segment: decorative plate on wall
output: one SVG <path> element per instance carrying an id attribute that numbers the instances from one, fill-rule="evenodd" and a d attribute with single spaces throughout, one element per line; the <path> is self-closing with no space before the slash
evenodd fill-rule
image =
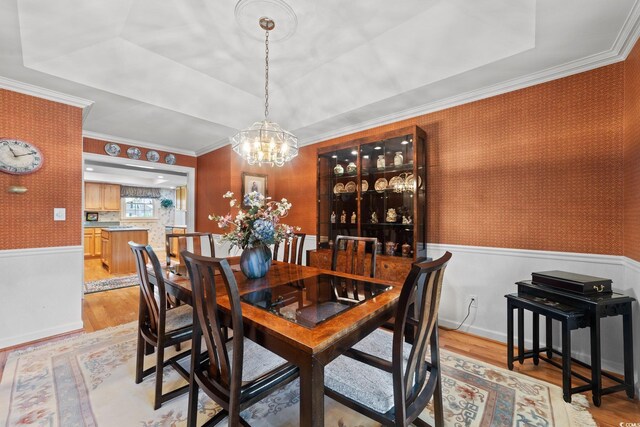
<path id="1" fill-rule="evenodd" d="M 157 162 L 160 160 L 160 156 L 158 152 L 154 150 L 151 150 L 146 153 L 146 157 L 148 161 L 153 162 Z"/>
<path id="2" fill-rule="evenodd" d="M 110 142 L 110 143 L 105 144 L 104 148 L 106 153 L 111 156 L 117 156 L 120 154 L 121 150 L 120 146 L 118 144 Z"/>
<path id="3" fill-rule="evenodd" d="M 338 183 L 334 186 L 333 190 L 334 194 L 344 193 L 345 187 L 343 183 Z"/>
<path id="4" fill-rule="evenodd" d="M 142 153 L 140 149 L 136 147 L 131 147 L 127 149 L 127 156 L 132 159 L 137 160 L 141 158 Z"/>
<path id="5" fill-rule="evenodd" d="M 177 164 L 176 163 L 176 159 L 175 155 L 171 154 L 167 154 L 165 157 L 165 160 L 166 164 L 173 165 Z"/>

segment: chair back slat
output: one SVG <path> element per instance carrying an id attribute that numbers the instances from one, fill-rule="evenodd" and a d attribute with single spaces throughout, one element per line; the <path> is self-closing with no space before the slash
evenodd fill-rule
<path id="1" fill-rule="evenodd" d="M 211 381 L 221 394 L 228 396 L 239 392 L 241 385 L 241 379 L 243 355 L 243 340 L 244 336 L 239 292 L 235 278 L 227 260 L 201 256 L 185 250 L 180 254 L 185 261 L 192 287 L 192 304 L 196 314 L 196 320 L 194 324 L 194 338 L 202 333 L 209 358 L 208 374 Z M 224 325 L 218 307 L 218 299 L 224 296 L 228 297 L 231 309 L 231 325 Z M 225 326 L 231 326 L 233 330 L 232 344 L 233 352 L 231 360 L 227 347 Z M 220 279 L 220 283 L 216 284 L 216 277 Z M 216 276 L 216 270 L 221 273 Z"/>
<path id="2" fill-rule="evenodd" d="M 434 262 L 414 263 L 410 272 L 404 284 L 399 299 L 393 341 L 393 361 L 394 391 L 396 408 L 408 408 L 425 390 L 425 384 L 428 379 L 429 367 L 425 359 L 430 348 L 434 352 L 433 343 L 431 338 L 437 323 L 437 317 L 445 268 L 451 257 L 451 253 L 447 252 L 444 256 Z M 409 337 L 413 345 L 407 360 L 406 367 L 403 367 L 403 346 Z M 407 337 L 408 330 L 412 336 Z"/>
<path id="3" fill-rule="evenodd" d="M 207 255 L 215 258 L 215 243 L 213 233 L 201 232 L 194 232 L 190 233 L 167 233 L 165 236 L 166 260 L 166 264 L 174 273 L 183 275 L 187 273 L 184 261 L 181 255 L 182 251 L 187 250 L 198 255 Z M 177 242 L 178 250 L 176 255 L 178 259 L 178 264 L 172 263 L 172 243 Z M 208 248 L 208 254 L 203 252 L 203 247 Z"/>
<path id="4" fill-rule="evenodd" d="M 284 244 L 282 261 L 299 265 L 302 265 L 303 257 L 303 248 L 306 235 L 305 233 L 294 233 L 291 241 L 285 240 Z M 273 259 L 278 261 L 279 243 L 274 244 Z"/>
<path id="5" fill-rule="evenodd" d="M 135 257 L 136 267 L 138 278 L 140 282 L 140 290 L 144 303 L 140 308 L 143 312 L 144 318 L 148 328 L 155 334 L 162 334 L 165 332 L 160 330 L 159 325 L 164 325 L 164 318 L 166 314 L 166 294 L 163 273 L 158 258 L 150 245 L 139 244 L 132 242 L 128 242 Z M 154 271 L 155 283 L 150 280 L 147 268 L 147 258 L 150 262 Z"/>
<path id="6" fill-rule="evenodd" d="M 371 237 L 359 237 L 338 235 L 333 246 L 332 263 L 331 269 L 334 271 L 341 271 L 346 273 L 364 276 L 375 277 L 376 257 L 375 246 L 376 248 L 377 238 Z M 341 270 L 342 263 L 338 256 L 343 252 L 344 266 Z M 369 270 L 367 273 L 367 264 L 369 264 Z M 344 244 L 344 250 L 340 249 Z"/>

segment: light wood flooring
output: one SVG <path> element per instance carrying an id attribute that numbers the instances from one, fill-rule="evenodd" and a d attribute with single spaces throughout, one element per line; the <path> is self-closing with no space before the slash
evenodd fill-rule
<path id="1" fill-rule="evenodd" d="M 83 308 L 84 331 L 89 332 L 137 320 L 138 300 L 138 287 L 132 287 L 86 295 L 84 299 Z M 461 332 L 441 330 L 440 341 L 441 347 L 466 356 L 484 361 L 502 368 L 506 368 L 506 346 L 501 343 Z M 640 427 L 640 401 L 627 399 L 624 393 L 603 396 L 603 405 L 599 408 L 591 406 L 590 411 L 599 425 L 605 427 L 617 427 L 624 423 L 637 423 Z M 534 366 L 530 359 L 523 366 L 516 364 L 514 370 L 536 378 L 545 381 L 561 386 L 562 380 L 561 371 L 541 361 L 539 366 Z M 4 351 L 0 351 L 0 379 L 6 359 L 9 348 Z"/>

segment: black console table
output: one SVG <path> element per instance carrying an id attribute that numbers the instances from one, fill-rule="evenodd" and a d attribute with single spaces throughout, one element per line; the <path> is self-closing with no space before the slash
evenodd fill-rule
<path id="1" fill-rule="evenodd" d="M 632 303 L 636 299 L 616 292 L 591 295 L 583 295 L 527 281 L 516 282 L 518 288 L 515 294 L 506 295 L 507 301 L 507 321 L 508 369 L 513 370 L 513 363 L 516 359 L 521 364 L 528 358 L 532 358 L 535 365 L 541 359 L 563 369 L 563 396 L 565 401 L 571 402 L 571 394 L 592 390 L 594 405 L 601 406 L 601 396 L 624 390 L 629 398 L 634 398 L 634 372 L 632 318 Z M 601 370 L 600 319 L 604 317 L 622 315 L 623 319 L 623 331 L 624 381 Z M 571 357 L 571 330 L 590 327 L 591 366 Z M 524 310 L 531 311 L 533 315 L 533 349 L 529 352 L 524 350 Z M 552 319 L 562 322 L 562 351 L 555 351 L 552 346 Z M 539 345 L 539 315 L 546 317 L 546 346 L 541 349 Z M 513 309 L 518 309 L 518 355 L 514 357 L 513 320 Z M 571 371 L 571 361 L 591 370 L 591 378 L 587 378 L 577 373 Z M 571 374 L 582 380 L 588 384 L 571 388 Z M 619 384 L 606 388 L 602 388 L 602 375 Z M 551 359 L 554 353 L 560 354 L 562 358 L 562 365 Z"/>

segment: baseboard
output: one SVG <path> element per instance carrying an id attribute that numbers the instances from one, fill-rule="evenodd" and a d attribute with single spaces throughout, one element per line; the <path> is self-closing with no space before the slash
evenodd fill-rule
<path id="1" fill-rule="evenodd" d="M 0 339 L 0 350 L 15 346 L 40 340 L 46 338 L 50 338 L 54 336 L 76 331 L 83 329 L 83 322 L 81 321 L 56 326 L 52 328 L 44 329 L 32 333 Z"/>

